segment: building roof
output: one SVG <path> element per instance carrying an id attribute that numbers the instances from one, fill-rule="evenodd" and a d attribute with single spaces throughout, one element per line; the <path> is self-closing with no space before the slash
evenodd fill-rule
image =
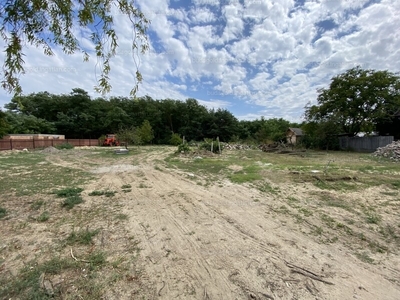
<path id="1" fill-rule="evenodd" d="M 304 135 L 303 131 L 299 128 L 290 128 L 288 129 L 295 133 L 295 135 L 299 136 Z"/>

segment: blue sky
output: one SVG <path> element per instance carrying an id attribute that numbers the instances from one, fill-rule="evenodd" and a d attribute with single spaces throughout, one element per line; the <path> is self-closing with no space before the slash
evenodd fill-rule
<path id="1" fill-rule="evenodd" d="M 149 32 L 151 50 L 140 58 L 140 70 L 144 79 L 137 96 L 148 95 L 155 99 L 182 99 L 193 98 L 210 108 L 226 108 L 240 119 L 271 118 L 282 118 L 300 122 L 307 102 L 315 103 L 318 88 L 327 87 L 332 77 L 358 65 L 364 68 L 400 72 L 400 0 L 281 0 L 277 1 L 261 0 L 139 0 L 135 1 L 151 21 Z M 56 47 L 54 57 L 45 57 L 41 49 L 25 47 L 27 73 L 20 78 L 24 93 L 47 91 L 54 93 L 69 93 L 72 88 L 79 87 L 88 91 L 93 98 L 99 96 L 93 90 L 99 70 L 95 56 L 87 63 L 83 63 L 81 53 L 70 56 L 65 55 Z M 113 89 L 109 96 L 128 96 L 134 81 L 134 65 L 130 48 L 132 31 L 127 20 L 115 12 L 115 27 L 119 36 L 119 50 L 111 62 L 111 82 Z M 94 49 L 87 37 L 89 32 L 77 31 L 76 35 L 82 46 L 88 49 Z M 11 97 L 6 92 L 0 91 L 0 105 L 7 103 Z"/>

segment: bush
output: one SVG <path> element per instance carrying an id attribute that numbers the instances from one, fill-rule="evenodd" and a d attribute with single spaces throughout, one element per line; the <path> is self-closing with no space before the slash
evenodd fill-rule
<path id="1" fill-rule="evenodd" d="M 215 153 L 219 153 L 218 141 L 215 141 L 211 139 L 205 139 L 203 143 L 200 144 L 199 148 L 202 149 L 209 151 L 211 151 L 211 147 L 213 144 L 212 152 Z M 221 153 L 223 149 L 223 144 L 221 143 L 220 142 Z"/>
<path id="2" fill-rule="evenodd" d="M 55 148 L 60 149 L 73 149 L 74 147 L 72 144 L 68 143 L 65 143 L 55 146 Z"/>
<path id="3" fill-rule="evenodd" d="M 183 141 L 179 134 L 175 133 L 174 132 L 171 136 L 170 141 L 169 139 L 169 144 L 174 146 L 178 146 L 178 145 L 182 144 Z"/>
<path id="4" fill-rule="evenodd" d="M 181 152 L 187 153 L 191 151 L 191 150 L 187 143 L 182 143 L 184 144 L 180 144 L 178 147 L 177 153 L 183 153 Z"/>

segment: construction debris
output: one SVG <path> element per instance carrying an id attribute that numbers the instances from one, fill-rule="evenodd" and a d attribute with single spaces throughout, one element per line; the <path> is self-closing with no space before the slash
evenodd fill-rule
<path id="1" fill-rule="evenodd" d="M 249 150 L 255 148 L 249 145 L 243 144 L 234 143 L 236 144 L 222 143 L 221 142 L 221 147 L 222 145 L 224 149 L 229 150 Z"/>
<path id="2" fill-rule="evenodd" d="M 383 157 L 388 158 L 397 162 L 400 161 L 400 141 L 395 141 L 390 144 L 386 145 L 388 146 L 378 148 L 373 154 L 374 156 L 379 157 Z"/>

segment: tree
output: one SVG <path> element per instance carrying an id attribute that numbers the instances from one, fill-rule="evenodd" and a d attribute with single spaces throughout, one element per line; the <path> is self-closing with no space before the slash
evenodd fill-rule
<path id="1" fill-rule="evenodd" d="M 6 134 L 7 134 L 9 130 L 9 126 L 6 120 L 6 113 L 4 113 L 1 109 L 0 112 L 0 138 L 1 138 Z"/>
<path id="2" fill-rule="evenodd" d="M 148 120 L 144 120 L 144 121 L 139 129 L 138 128 L 139 132 L 140 139 L 142 143 L 148 143 L 152 141 L 154 137 L 154 136 L 151 124 L 150 123 Z"/>
<path id="3" fill-rule="evenodd" d="M 322 89 L 318 90 L 319 94 L 317 100 L 318 104 L 306 107 L 305 118 L 310 122 L 327 122 L 336 124 L 341 131 L 351 135 L 355 135 L 360 132 L 371 132 L 375 130 L 377 124 L 383 120 L 391 119 L 400 106 L 400 77 L 393 73 L 386 71 L 364 70 L 358 67 L 349 70 L 344 73 L 334 77 L 328 89 Z"/>
<path id="4" fill-rule="evenodd" d="M 76 37 L 76 32 L 82 31 L 91 33 L 89 39 L 93 42 L 95 50 L 94 54 L 102 65 L 101 72 L 96 91 L 104 93 L 109 92 L 111 88 L 109 81 L 110 59 L 115 56 L 118 45 L 118 36 L 114 28 L 114 12 L 127 17 L 132 24 L 133 36 L 132 46 L 133 54 L 144 53 L 149 47 L 146 33 L 150 22 L 138 8 L 134 6 L 133 1 L 127 0 L 89 0 L 67 1 L 45 0 L 8 0 L 0 4 L 0 37 L 6 43 L 3 70 L 2 87 L 10 93 L 21 94 L 22 90 L 18 80 L 19 75 L 24 73 L 23 47 L 27 44 L 43 48 L 45 56 L 55 55 L 51 47 L 58 46 L 62 47 L 63 52 L 70 55 L 78 51 L 83 52 L 83 61 L 88 61 L 90 55 Z M 137 80 L 130 94 L 135 94 L 142 79 L 135 60 L 136 68 L 135 76 Z"/>
<path id="5" fill-rule="evenodd" d="M 127 150 L 129 144 L 139 145 L 143 144 L 140 135 L 140 129 L 136 127 L 131 127 L 129 128 L 121 128 L 117 133 L 117 138 L 121 143 L 121 141 L 125 143 L 125 147 Z"/>

